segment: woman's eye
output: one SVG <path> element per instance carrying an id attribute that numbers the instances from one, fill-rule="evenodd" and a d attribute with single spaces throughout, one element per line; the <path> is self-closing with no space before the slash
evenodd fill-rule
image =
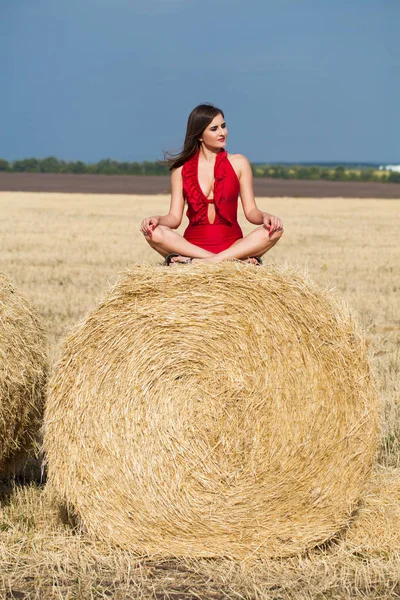
<path id="1" fill-rule="evenodd" d="M 221 126 L 222 129 L 225 129 L 226 127 L 226 123 L 223 123 Z"/>
<path id="2" fill-rule="evenodd" d="M 217 129 L 217 127 L 213 127 L 212 126 L 211 131 L 216 131 Z"/>

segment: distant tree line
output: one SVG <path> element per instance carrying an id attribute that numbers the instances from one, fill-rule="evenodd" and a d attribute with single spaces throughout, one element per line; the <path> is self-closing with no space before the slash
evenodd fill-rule
<path id="1" fill-rule="evenodd" d="M 87 164 L 81 161 L 68 161 L 60 160 L 55 157 L 48 157 L 43 159 L 29 158 L 10 162 L 0 158 L 0 171 L 6 172 L 53 173 L 96 174 L 119 175 L 168 175 L 169 171 L 167 166 L 160 161 L 129 162 L 125 161 L 121 162 L 110 159 L 105 159 L 93 164 Z M 252 164 L 253 173 L 254 177 L 312 180 L 343 181 L 356 181 L 400 182 L 400 173 L 396 172 L 379 170 L 375 167 L 363 167 L 340 165 Z"/>
<path id="2" fill-rule="evenodd" d="M 349 168 L 343 165 L 339 165 L 332 167 L 312 165 L 252 165 L 253 175 L 256 177 L 310 180 L 343 181 L 349 181 L 368 182 L 372 181 L 379 182 L 400 182 L 400 173 L 396 172 L 379 170 L 375 168 Z"/>
<path id="3" fill-rule="evenodd" d="M 135 175 L 167 175 L 169 172 L 168 168 L 159 161 L 155 162 L 145 161 L 141 163 L 135 162 L 121 162 L 109 159 L 105 159 L 93 164 L 87 164 L 81 161 L 64 161 L 51 156 L 43 159 L 30 158 L 9 162 L 0 158 L 0 171 L 38 173 L 69 173 L 80 174 Z"/>

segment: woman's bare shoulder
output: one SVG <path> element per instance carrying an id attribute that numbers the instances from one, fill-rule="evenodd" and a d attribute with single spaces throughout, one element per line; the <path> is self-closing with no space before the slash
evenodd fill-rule
<path id="1" fill-rule="evenodd" d="M 248 160 L 244 155 L 240 154 L 228 154 L 228 158 L 232 165 L 240 180 L 242 174 L 249 172 L 250 164 Z"/>
<path id="2" fill-rule="evenodd" d="M 171 173 L 171 179 L 176 180 L 181 178 L 182 176 L 182 171 L 183 165 L 172 170 Z"/>
<path id="3" fill-rule="evenodd" d="M 240 154 L 228 154 L 228 157 L 232 164 L 239 166 L 250 164 L 248 160 L 244 155 Z"/>

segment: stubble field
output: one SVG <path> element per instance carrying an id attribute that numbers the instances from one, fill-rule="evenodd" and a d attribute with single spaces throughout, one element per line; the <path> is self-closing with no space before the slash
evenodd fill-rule
<path id="1" fill-rule="evenodd" d="M 354 309 L 369 341 L 382 404 L 382 440 L 378 460 L 378 473 L 355 525 L 329 546 L 290 560 L 238 564 L 230 560 L 164 561 L 140 558 L 89 540 L 63 523 L 41 487 L 18 488 L 3 499 L 0 515 L 0 598 L 7 598 L 191 598 L 349 598 L 360 594 L 372 598 L 400 597 L 400 409 L 399 386 L 400 360 L 400 230 L 398 226 L 400 200 L 324 198 L 258 198 L 259 207 L 281 217 L 285 224 L 285 236 L 265 259 L 266 263 L 290 263 L 304 270 L 323 287 L 334 288 Z M 168 196 L 0 192 L 0 224 L 1 272 L 10 277 L 42 316 L 49 335 L 52 363 L 58 357 L 61 339 L 102 297 L 121 271 L 136 263 L 158 264 L 161 260 L 147 245 L 139 231 L 140 220 L 145 216 L 166 213 L 168 206 Z M 245 234 L 253 227 L 240 219 Z M 362 527 L 363 520 L 374 525 Z"/>

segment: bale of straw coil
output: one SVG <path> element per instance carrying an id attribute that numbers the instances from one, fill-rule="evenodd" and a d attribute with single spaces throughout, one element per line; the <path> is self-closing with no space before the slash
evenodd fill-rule
<path id="1" fill-rule="evenodd" d="M 201 264 L 172 268 L 143 266 L 132 268 L 110 293 L 106 300 L 88 315 L 65 342 L 62 358 L 51 382 L 45 417 L 45 439 L 50 485 L 88 532 L 109 542 L 149 554 L 200 556 L 286 556 L 322 543 L 342 528 L 355 508 L 373 463 L 378 437 L 377 402 L 364 343 L 347 309 L 294 270 L 229 262 L 213 266 Z"/>
<path id="2" fill-rule="evenodd" d="M 369 557 L 378 556 L 386 557 L 395 553 L 400 554 L 400 473 L 398 469 L 380 467 L 373 475 L 369 481 L 364 496 L 363 503 L 356 515 L 346 535 L 345 541 L 347 552 L 362 554 Z"/>
<path id="3" fill-rule="evenodd" d="M 37 314 L 6 277 L 0 274 L 0 479 L 15 475 L 21 475 L 31 459 L 37 455 L 40 430 L 42 426 L 45 387 L 47 376 L 46 340 L 43 328 Z M 35 466 L 32 462 L 28 468 L 35 473 Z"/>

